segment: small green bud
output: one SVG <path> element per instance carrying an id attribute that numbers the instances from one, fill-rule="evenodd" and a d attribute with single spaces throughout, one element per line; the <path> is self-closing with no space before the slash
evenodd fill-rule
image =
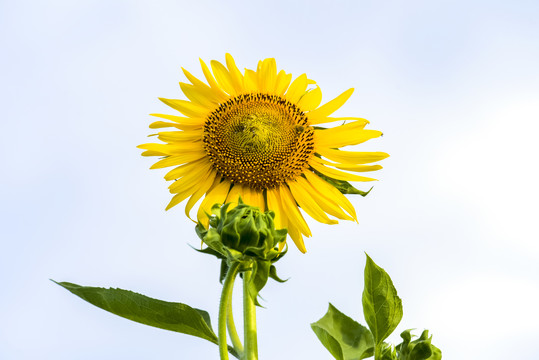
<path id="1" fill-rule="evenodd" d="M 412 341 L 412 337 L 411 330 L 406 330 L 401 333 L 402 343 L 396 346 L 399 359 L 408 360 L 441 360 L 441 351 L 431 343 L 432 336 L 429 338 L 428 330 L 424 330 L 419 338 Z"/>
<path id="2" fill-rule="evenodd" d="M 285 255 L 285 251 L 279 251 L 279 244 L 285 242 L 287 234 L 287 229 L 275 229 L 274 219 L 275 215 L 273 211 L 262 212 L 259 208 L 244 204 L 240 198 L 237 206 L 229 210 L 231 203 L 223 205 L 215 204 L 212 208 L 212 215 L 209 215 L 209 226 L 207 230 L 200 222 L 195 228 L 197 235 L 209 248 L 197 251 L 213 255 L 222 260 L 220 280 L 222 281 L 232 263 L 238 262 L 242 264 L 241 271 L 252 271 L 249 287 L 251 295 L 257 304 L 256 299 L 259 291 L 263 288 L 270 277 L 279 282 L 284 282 L 277 275 L 274 263 Z"/>
<path id="3" fill-rule="evenodd" d="M 240 256 L 246 256 L 270 261 L 276 258 L 281 254 L 277 249 L 278 244 L 285 241 L 287 233 L 286 229 L 275 229 L 273 211 L 262 212 L 259 208 L 250 206 L 243 203 L 240 198 L 237 206 L 229 210 L 231 204 L 229 203 L 220 207 L 216 204 L 211 210 L 214 215 L 210 215 L 210 228 L 206 229 L 200 224 L 197 225 L 196 230 L 199 237 L 211 248 L 221 253 L 227 258 L 231 255 L 236 259 Z"/>

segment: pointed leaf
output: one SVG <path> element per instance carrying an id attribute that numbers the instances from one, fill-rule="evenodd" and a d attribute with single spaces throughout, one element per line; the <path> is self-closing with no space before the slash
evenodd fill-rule
<path id="1" fill-rule="evenodd" d="M 360 360 L 372 356 L 374 352 L 374 344 L 372 335 L 368 329 L 342 313 L 330 303 L 327 313 L 321 319 L 316 322 L 311 324 L 311 327 L 321 342 L 336 359 L 341 360 Z"/>
<path id="2" fill-rule="evenodd" d="M 202 338 L 217 344 L 218 339 L 212 329 L 208 312 L 180 303 L 168 302 L 151 298 L 134 292 L 120 289 L 88 287 L 66 282 L 54 282 L 77 296 L 94 305 L 119 316 L 147 325 L 163 329 L 186 334 Z"/>
<path id="3" fill-rule="evenodd" d="M 375 343 L 378 345 L 392 333 L 399 323 L 402 318 L 403 312 L 401 299 L 399 297 L 390 277 L 381 267 L 377 266 L 371 258 L 367 255 L 367 260 L 364 273 L 365 283 L 362 299 L 364 315 L 368 325 L 374 337 Z"/>

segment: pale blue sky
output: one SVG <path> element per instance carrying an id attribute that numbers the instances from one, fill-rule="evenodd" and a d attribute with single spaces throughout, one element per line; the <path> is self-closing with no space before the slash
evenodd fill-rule
<path id="1" fill-rule="evenodd" d="M 447 359 L 535 359 L 539 327 L 539 254 L 537 165 L 539 121 L 539 3 L 535 1 L 342 1 L 249 2 L 231 1 L 1 1 L 0 5 L 1 151 L 0 276 L 3 288 L 0 294 L 0 359 L 218 359 L 217 347 L 202 340 L 133 323 L 97 309 L 50 282 L 48 278 L 87 285 L 124 288 L 169 301 L 180 301 L 209 311 L 216 323 L 219 290 L 217 261 L 192 251 L 187 244 L 198 245 L 192 224 L 184 217 L 182 207 L 164 212 L 169 196 L 162 172 L 148 170 L 153 160 L 141 158 L 136 145 L 147 141 L 149 113 L 168 111 L 156 97 L 180 97 L 181 65 L 200 76 L 198 58 L 222 60 L 229 51 L 240 67 L 254 68 L 259 58 L 276 57 L 278 67 L 299 76 L 304 71 L 321 86 L 326 101 L 352 86 L 357 90 L 340 114 L 365 117 L 385 136 L 361 148 L 391 153 L 369 197 L 352 199 L 361 221 L 330 226 L 309 222 L 315 235 L 305 242 L 309 253 L 302 255 L 294 247 L 278 265 L 281 276 L 291 279 L 285 284 L 270 282 L 262 292 L 265 308 L 258 311 L 260 359 L 331 359 L 308 325 L 325 314 L 328 300 L 345 313 L 361 321 L 361 298 L 364 251 L 389 272 L 404 303 L 404 317 L 392 340 L 406 328 L 428 328 Z"/>

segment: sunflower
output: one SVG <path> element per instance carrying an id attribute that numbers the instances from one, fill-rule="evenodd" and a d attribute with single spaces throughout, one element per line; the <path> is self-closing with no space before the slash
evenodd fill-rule
<path id="1" fill-rule="evenodd" d="M 364 129 L 369 121 L 354 117 L 330 117 L 354 92 L 350 89 L 321 106 L 322 94 L 320 88 L 304 74 L 294 79 L 283 70 L 277 71 L 275 59 L 271 58 L 259 61 L 256 71 L 248 69 L 241 73 L 230 54 L 226 54 L 226 66 L 217 61 L 211 61 L 211 71 L 201 59 L 201 66 L 207 84 L 182 68 L 183 72 L 190 83 L 179 83 L 188 100 L 159 98 L 160 100 L 183 115 L 150 114 L 164 120 L 152 122 L 151 129 L 173 128 L 173 131 L 160 131 L 156 137 L 163 142 L 138 145 L 143 151 L 142 156 L 162 156 L 150 169 L 173 167 L 164 177 L 174 182 L 168 187 L 173 196 L 166 210 L 187 199 L 185 213 L 189 218 L 193 207 L 202 198 L 196 217 L 203 226 L 208 227 L 208 214 L 215 203 L 237 202 L 240 195 L 245 203 L 275 212 L 276 228 L 287 228 L 289 235 L 300 251 L 306 252 L 303 237 L 312 235 L 300 208 L 317 221 L 328 224 L 338 223 L 332 218 L 357 221 L 356 213 L 352 204 L 335 185 L 351 181 L 371 181 L 375 179 L 354 174 L 382 169 L 380 165 L 365 165 L 385 159 L 389 155 L 381 152 L 340 151 L 343 146 L 359 144 L 382 135 L 380 131 Z M 337 121 L 345 124 L 324 129 L 318 125 Z"/>

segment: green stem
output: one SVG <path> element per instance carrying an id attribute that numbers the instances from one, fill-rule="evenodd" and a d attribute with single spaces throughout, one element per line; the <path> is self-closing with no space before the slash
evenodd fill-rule
<path id="1" fill-rule="evenodd" d="M 227 315 L 227 324 L 228 332 L 230 336 L 232 343 L 234 347 L 240 356 L 241 356 L 244 350 L 236 329 L 233 317 L 232 300 L 233 299 L 230 299 L 228 304 Z M 230 293 L 230 297 L 232 298 L 232 290 Z"/>
<path id="2" fill-rule="evenodd" d="M 249 285 L 252 269 L 247 271 L 243 272 L 243 294 L 244 316 L 244 338 L 245 350 L 243 360 L 258 360 L 257 347 L 256 313 L 256 307 L 254 301 L 251 296 L 249 290 Z"/>
<path id="3" fill-rule="evenodd" d="M 228 269 L 223 286 L 221 296 L 219 309 L 218 328 L 218 340 L 220 359 L 223 360 L 229 360 L 228 351 L 228 347 L 226 335 L 227 327 L 227 312 L 229 305 L 231 301 L 231 295 L 233 288 L 234 283 L 240 264 L 238 263 L 233 263 L 231 267 Z"/>
<path id="4" fill-rule="evenodd" d="M 375 354 L 374 359 L 376 360 L 380 360 L 381 358 L 381 344 L 379 344 L 375 346 Z"/>

